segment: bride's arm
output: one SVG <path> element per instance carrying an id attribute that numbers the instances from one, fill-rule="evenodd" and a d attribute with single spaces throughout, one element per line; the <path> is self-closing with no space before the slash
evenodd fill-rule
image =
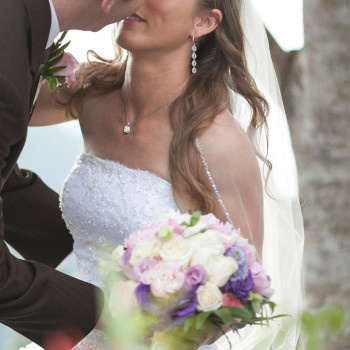
<path id="1" fill-rule="evenodd" d="M 240 228 L 243 235 L 246 238 L 255 246 L 261 257 L 263 238 L 263 198 L 262 181 L 256 155 L 249 139 L 245 132 L 234 122 L 232 117 L 227 111 L 216 118 L 213 124 L 199 137 L 199 142 L 208 165 L 208 168 L 228 214 L 236 228 Z M 207 174 L 203 174 L 207 180 L 207 186 L 216 200 L 213 213 L 223 221 L 227 221 L 227 216 L 223 207 L 217 200 L 217 194 L 214 192 L 212 184 L 208 178 Z"/>
<path id="2" fill-rule="evenodd" d="M 41 88 L 36 104 L 35 108 L 30 121 L 29 126 L 44 126 L 62 123 L 73 119 L 72 117 L 66 114 L 66 109 L 58 107 L 55 102 L 56 96 L 62 101 L 63 96 L 67 97 L 70 88 L 64 87 L 65 91 L 64 95 L 58 89 L 55 93 L 50 91 L 47 86 L 43 85 Z"/>

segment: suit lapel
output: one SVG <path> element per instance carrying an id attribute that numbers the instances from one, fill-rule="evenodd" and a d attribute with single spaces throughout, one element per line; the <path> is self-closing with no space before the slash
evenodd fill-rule
<path id="1" fill-rule="evenodd" d="M 38 68 L 33 77 L 33 82 L 30 95 L 30 102 L 31 106 L 30 113 L 30 118 L 34 109 L 35 99 L 35 98 L 37 94 L 38 86 L 40 83 L 40 75 L 43 68 L 48 59 L 51 49 L 51 47 L 47 49 L 42 57 L 42 62 L 44 63 L 40 63 Z"/>
<path id="2" fill-rule="evenodd" d="M 39 69 L 41 63 L 44 63 L 45 50 L 49 34 L 51 23 L 51 13 L 50 6 L 48 0 L 24 0 L 24 2 L 28 12 L 30 22 L 31 34 L 31 60 L 30 64 L 33 77 L 33 81 L 36 81 L 38 77 L 37 76 Z"/>
<path id="3" fill-rule="evenodd" d="M 32 77 L 32 83 L 30 95 L 30 117 L 34 108 L 32 107 L 38 86 L 40 79 L 40 74 L 49 56 L 50 48 L 46 49 L 47 42 L 50 30 L 51 22 L 51 9 L 48 0 L 23 0 L 27 9 L 30 23 L 31 35 L 30 65 Z"/>

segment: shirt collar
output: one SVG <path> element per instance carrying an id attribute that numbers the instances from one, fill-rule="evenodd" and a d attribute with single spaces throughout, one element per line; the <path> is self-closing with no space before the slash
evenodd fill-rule
<path id="1" fill-rule="evenodd" d="M 60 31 L 58 20 L 52 1 L 53 0 L 48 0 L 50 5 L 51 13 L 51 24 L 50 31 L 46 47 L 47 50 L 53 43 L 55 38 L 56 38 Z"/>

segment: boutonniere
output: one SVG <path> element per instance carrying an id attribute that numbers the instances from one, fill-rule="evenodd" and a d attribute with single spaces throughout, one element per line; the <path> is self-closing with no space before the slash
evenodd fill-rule
<path id="1" fill-rule="evenodd" d="M 43 80 L 43 84 L 47 83 L 48 87 L 51 91 L 55 91 L 59 87 L 65 85 L 70 86 L 76 82 L 75 73 L 79 66 L 78 61 L 69 53 L 63 51 L 70 45 L 70 41 L 63 45 L 63 41 L 68 31 L 64 31 L 58 41 L 53 44 L 49 56 L 48 60 L 41 73 Z"/>

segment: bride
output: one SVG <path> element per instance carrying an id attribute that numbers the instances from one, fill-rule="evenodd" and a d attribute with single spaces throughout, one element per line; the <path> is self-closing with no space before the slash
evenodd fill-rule
<path id="1" fill-rule="evenodd" d="M 293 155 L 290 147 L 288 129 L 271 62 L 265 32 L 249 1 L 242 0 L 146 0 L 139 10 L 120 24 L 117 33 L 117 55 L 115 60 L 86 63 L 79 68 L 77 83 L 73 86 L 59 90 L 54 97 L 43 88 L 30 125 L 48 125 L 74 118 L 79 120 L 86 150 L 78 158 L 63 187 L 61 195 L 61 207 L 65 221 L 74 239 L 74 250 L 77 257 L 80 278 L 96 285 L 103 286 L 98 271 L 98 262 L 107 258 L 112 250 L 136 229 L 150 224 L 154 215 L 172 208 L 188 212 L 200 210 L 204 213 L 212 212 L 223 221 L 228 221 L 241 230 L 244 236 L 256 247 L 258 255 L 272 279 L 278 306 L 277 312 L 292 315 L 267 327 L 246 327 L 239 336 L 230 333 L 230 340 L 235 349 L 295 349 L 299 333 L 297 315 L 300 304 L 300 268 L 303 237 L 297 193 L 293 187 Z M 101 349 L 103 333 L 95 330 L 73 349 Z M 267 135 L 267 122 L 274 119 L 278 130 L 270 129 Z M 227 346 L 224 341 L 219 340 L 216 346 Z M 273 152 L 267 154 L 268 141 Z M 127 50 L 126 59 L 119 47 Z M 276 140 L 278 133 L 282 139 Z"/>

